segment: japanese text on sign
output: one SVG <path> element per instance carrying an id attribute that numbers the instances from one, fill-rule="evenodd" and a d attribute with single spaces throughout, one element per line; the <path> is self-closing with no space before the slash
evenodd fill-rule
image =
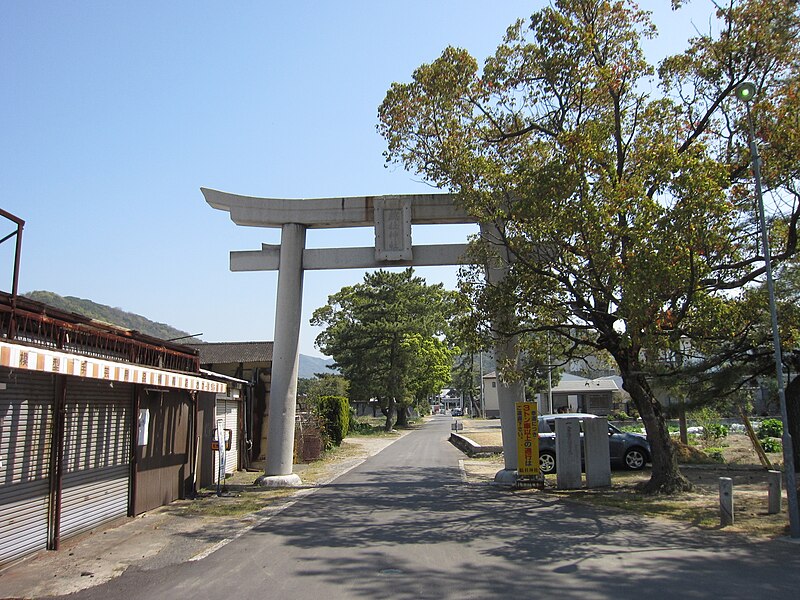
<path id="1" fill-rule="evenodd" d="M 538 444 L 538 417 L 535 404 L 527 402 L 515 402 L 516 416 L 517 448 L 518 456 L 518 474 L 523 477 L 540 475 Z"/>

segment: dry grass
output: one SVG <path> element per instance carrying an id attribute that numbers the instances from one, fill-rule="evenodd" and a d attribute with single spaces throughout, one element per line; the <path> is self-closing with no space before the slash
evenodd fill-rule
<path id="1" fill-rule="evenodd" d="M 501 446 L 502 444 L 501 437 L 499 432 L 489 432 L 473 431 L 468 433 L 460 432 L 480 446 Z"/>
<path id="2" fill-rule="evenodd" d="M 216 495 L 216 487 L 203 489 L 195 499 L 175 502 L 164 510 L 176 516 L 193 517 L 242 517 L 281 502 L 294 493 L 294 488 L 266 488 L 254 484 L 258 477 L 262 475 L 264 471 L 239 471 L 226 478 L 221 496 Z M 384 447 L 390 438 L 396 438 L 398 433 L 375 436 L 355 436 L 345 439 L 340 446 L 324 453 L 320 459 L 304 465 L 297 465 L 296 469 L 305 487 L 321 485 L 345 469 L 370 455 L 377 448 Z"/>
<path id="3" fill-rule="evenodd" d="M 762 468 L 748 438 L 742 434 L 732 434 L 725 441 L 726 445 L 721 448 L 726 463 L 713 462 L 697 447 L 683 447 L 680 452 L 683 461 L 695 463 L 682 465 L 682 473 L 693 483 L 693 492 L 673 495 L 644 495 L 637 491 L 637 484 L 650 478 L 649 470 L 638 472 L 612 470 L 612 487 L 599 489 L 556 490 L 556 475 L 547 476 L 545 491 L 529 490 L 516 492 L 523 494 L 545 493 L 566 499 L 661 518 L 666 518 L 703 529 L 719 529 L 719 477 L 733 478 L 735 523 L 725 528 L 725 531 L 765 537 L 785 536 L 788 525 L 785 496 L 782 513 L 771 515 L 767 513 L 768 492 L 766 471 Z M 465 459 L 464 466 L 468 481 L 474 484 L 485 484 L 491 482 L 496 472 L 503 468 L 503 458 L 499 456 L 486 459 Z M 470 432 L 465 425 L 465 435 L 470 438 L 479 437 L 483 444 L 495 445 L 500 443 L 500 431 Z M 780 459 L 780 455 L 769 455 L 774 464 Z"/>

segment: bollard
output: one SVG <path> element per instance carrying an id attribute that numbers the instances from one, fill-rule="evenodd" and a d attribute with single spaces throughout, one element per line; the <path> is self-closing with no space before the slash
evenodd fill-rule
<path id="1" fill-rule="evenodd" d="M 731 478 L 723 477 L 719 477 L 719 495 L 720 517 L 720 523 L 722 527 L 734 524 L 733 482 Z"/>
<path id="2" fill-rule="evenodd" d="M 768 473 L 768 514 L 776 514 L 781 511 L 782 495 L 782 475 L 781 471 L 771 470 Z"/>

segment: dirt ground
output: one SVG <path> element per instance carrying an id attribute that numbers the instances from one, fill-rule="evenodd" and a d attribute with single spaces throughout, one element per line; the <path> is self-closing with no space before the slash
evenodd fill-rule
<path id="1" fill-rule="evenodd" d="M 719 484 L 721 476 L 733 479 L 734 499 L 734 523 L 724 530 L 758 536 L 775 537 L 787 534 L 788 522 L 786 495 L 784 490 L 781 513 L 768 515 L 767 470 L 762 467 L 748 437 L 744 434 L 732 433 L 717 446 L 721 448 L 724 462 L 697 464 L 681 463 L 681 471 L 694 486 L 693 492 L 664 496 L 645 496 L 637 491 L 636 484 L 649 480 L 650 468 L 640 472 L 612 470 L 612 487 L 600 489 L 556 490 L 556 475 L 547 476 L 544 493 L 553 494 L 576 501 L 588 502 L 663 518 L 667 518 L 705 529 L 720 529 Z M 502 456 L 483 459 L 464 459 L 463 463 L 468 482 L 475 484 L 490 483 L 496 472 L 504 467 Z M 502 445 L 499 428 L 471 427 L 465 422 L 465 431 L 459 432 L 483 446 Z M 767 455 L 775 468 L 779 468 L 782 460 L 781 453 Z M 695 448 L 685 460 L 695 462 L 701 453 Z M 536 489 L 517 493 L 542 493 Z"/>

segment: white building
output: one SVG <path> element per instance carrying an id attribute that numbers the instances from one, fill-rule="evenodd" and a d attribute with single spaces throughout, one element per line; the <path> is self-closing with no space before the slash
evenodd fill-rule
<path id="1" fill-rule="evenodd" d="M 552 410 L 550 406 L 550 394 L 546 391 L 535 394 L 539 414 L 548 414 L 558 412 L 581 412 L 607 416 L 613 409 L 614 393 L 621 392 L 615 377 L 607 377 L 595 379 L 588 379 L 568 374 L 563 374 L 560 381 L 552 390 Z M 489 418 L 499 418 L 499 409 L 497 389 L 498 383 L 496 373 L 492 372 L 483 376 L 485 416 Z"/>

